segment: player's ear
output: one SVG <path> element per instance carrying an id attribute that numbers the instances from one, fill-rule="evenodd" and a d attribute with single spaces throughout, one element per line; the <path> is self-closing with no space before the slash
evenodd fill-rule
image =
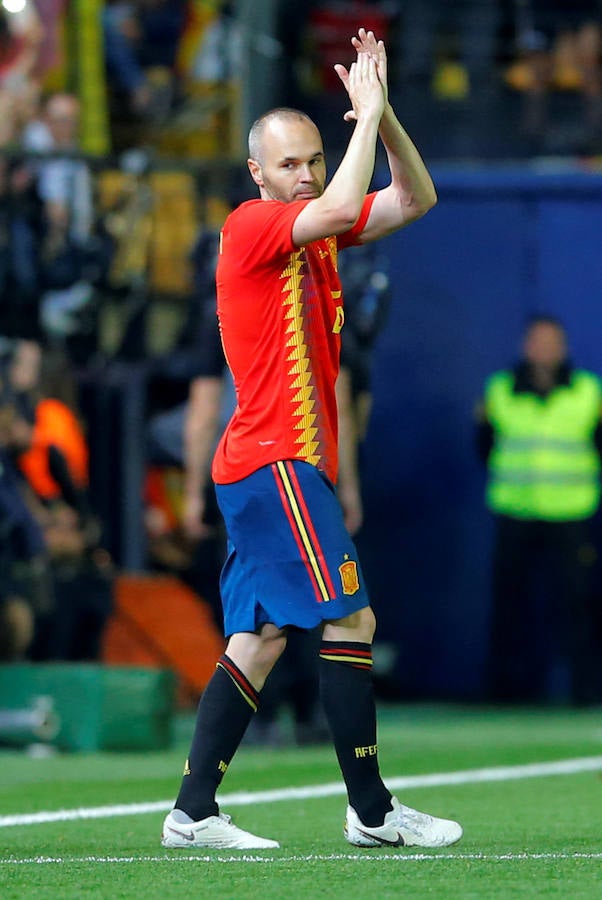
<path id="1" fill-rule="evenodd" d="M 248 158 L 247 163 L 251 176 L 255 183 L 259 186 L 263 186 L 263 180 L 261 168 L 260 164 L 255 160 Z"/>

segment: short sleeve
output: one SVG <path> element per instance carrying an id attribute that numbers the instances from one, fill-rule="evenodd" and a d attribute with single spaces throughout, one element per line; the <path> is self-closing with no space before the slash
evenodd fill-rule
<path id="1" fill-rule="evenodd" d="M 360 216 L 354 226 L 348 231 L 342 234 L 337 237 L 337 248 L 340 250 L 358 243 L 358 239 L 365 227 L 377 192 L 372 192 L 365 198 Z"/>

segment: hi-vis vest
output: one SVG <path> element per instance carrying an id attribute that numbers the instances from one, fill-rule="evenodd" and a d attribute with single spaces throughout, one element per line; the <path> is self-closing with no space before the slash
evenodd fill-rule
<path id="1" fill-rule="evenodd" d="M 558 521 L 580 520 L 591 516 L 597 509 L 600 497 L 600 458 L 593 441 L 593 434 L 600 420 L 602 397 L 602 384 L 596 376 L 585 371 L 574 370 L 568 385 L 557 385 L 545 399 L 531 393 L 514 393 L 514 373 L 507 371 L 497 372 L 488 380 L 485 396 L 487 417 L 494 429 L 495 439 L 488 463 L 489 475 L 487 502 L 492 511 L 516 518 Z"/>

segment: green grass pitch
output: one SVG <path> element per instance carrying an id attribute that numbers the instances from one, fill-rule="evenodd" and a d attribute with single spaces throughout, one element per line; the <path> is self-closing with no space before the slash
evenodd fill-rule
<path id="1" fill-rule="evenodd" d="M 388 898 L 526 898 L 539 897 L 602 898 L 602 717 L 599 710 L 519 710 L 440 706 L 384 706 L 378 711 L 381 770 L 386 781 L 409 777 L 409 786 L 394 791 L 406 804 L 461 821 L 466 832 L 461 843 L 445 850 L 388 849 L 362 850 L 347 845 L 342 834 L 345 800 L 331 747 L 276 749 L 242 747 L 222 785 L 223 808 L 243 827 L 280 841 L 282 849 L 267 851 L 165 851 L 159 842 L 163 811 L 175 795 L 192 728 L 190 716 L 180 719 L 173 750 L 143 754 L 60 755 L 35 759 L 22 752 L 0 749 L 0 897 L 5 900 L 28 898 L 142 898 L 215 898 L 219 900 L 327 900 L 384 900 Z M 11 816 L 113 806 L 122 805 L 121 814 L 14 825 Z M 462 772 L 462 777 L 441 777 L 438 785 L 412 777 Z M 573 761 L 562 771 L 539 769 L 539 764 Z M 154 811 L 130 813 L 128 804 L 156 804 Z M 288 788 L 312 788 L 305 797 L 287 796 Z M 257 792 L 259 798 L 242 803 L 240 792 Z M 278 799 L 265 799 L 262 793 L 279 790 Z M 320 796 L 319 786 L 335 784 L 334 788 Z"/>

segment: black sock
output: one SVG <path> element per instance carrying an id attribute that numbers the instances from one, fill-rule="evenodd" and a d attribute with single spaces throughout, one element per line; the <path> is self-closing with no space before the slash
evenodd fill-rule
<path id="1" fill-rule="evenodd" d="M 364 825 L 372 827 L 382 824 L 386 813 L 392 810 L 391 795 L 383 783 L 379 772 L 376 733 L 376 713 L 371 673 L 372 661 L 370 644 L 356 642 L 335 642 L 323 641 L 320 648 L 320 692 L 325 712 L 330 726 L 339 763 L 347 789 L 350 805 L 354 808 Z"/>
<path id="2" fill-rule="evenodd" d="M 258 705 L 258 693 L 234 663 L 224 654 L 218 661 L 215 672 L 204 691 L 199 704 L 195 728 L 189 757 L 186 762 L 182 783 L 175 807 L 185 812 L 195 821 L 218 814 L 218 806 L 215 800 L 215 794 L 224 774 L 242 739 L 249 723 Z"/>

